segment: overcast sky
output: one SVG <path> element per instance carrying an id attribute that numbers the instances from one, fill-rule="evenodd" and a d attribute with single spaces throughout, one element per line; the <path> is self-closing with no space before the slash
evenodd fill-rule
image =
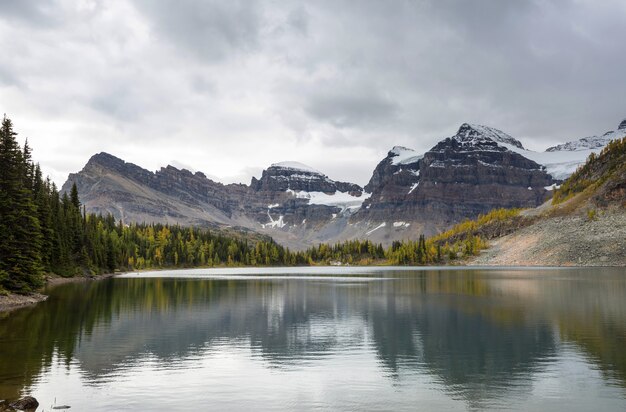
<path id="1" fill-rule="evenodd" d="M 334 179 L 366 184 L 375 166 L 395 144 L 425 151 L 442 138 L 453 135 L 463 121 L 494 126 L 521 140 L 527 147 L 540 151 L 552 144 L 613 130 L 626 115 L 626 0 L 524 0 L 308 1 L 167 0 L 88 1 L 0 0 L 0 109 L 12 119 L 22 141 L 28 136 L 35 158 L 58 185 L 64 182 L 68 173 L 80 170 L 92 154 L 105 151 L 153 171 L 168 164 L 203 172 L 223 182 L 247 182 L 271 163 L 286 160 L 301 161 L 322 171 Z"/>

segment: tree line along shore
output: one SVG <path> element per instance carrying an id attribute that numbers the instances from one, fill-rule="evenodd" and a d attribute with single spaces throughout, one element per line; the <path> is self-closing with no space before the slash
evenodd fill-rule
<path id="1" fill-rule="evenodd" d="M 227 266 L 284 266 L 338 264 L 365 265 L 408 265 L 441 264 L 478 253 L 486 244 L 478 234 L 459 239 L 460 227 L 431 239 L 421 236 L 415 241 L 395 242 L 387 248 L 367 240 L 353 240 L 331 245 L 321 244 L 303 251 L 291 251 L 265 236 L 232 232 L 224 233 L 220 230 L 157 224 L 124 224 L 110 215 L 103 216 L 85 212 L 80 202 L 76 185 L 67 193 L 61 194 L 55 184 L 43 176 L 40 166 L 33 162 L 30 148 L 27 141 L 22 148 L 17 140 L 11 120 L 5 116 L 0 131 L 0 161 L 2 165 L 0 181 L 0 295 L 11 293 L 26 294 L 36 292 L 42 287 L 47 276 L 67 277 L 82 276 L 94 276 L 121 271 L 162 268 L 214 267 Z M 490 213 L 486 220 L 508 218 L 518 212 L 501 210 Z"/>

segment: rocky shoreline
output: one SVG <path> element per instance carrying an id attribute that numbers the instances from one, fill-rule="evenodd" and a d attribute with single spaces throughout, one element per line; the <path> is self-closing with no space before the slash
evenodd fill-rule
<path id="1" fill-rule="evenodd" d="M 7 295 L 0 295 L 0 312 L 6 312 L 17 309 L 27 306 L 34 305 L 38 303 L 46 300 L 48 296 L 38 293 L 32 293 L 24 295 L 10 293 Z"/>
<path id="2" fill-rule="evenodd" d="M 591 218 L 583 213 L 566 216 L 560 216 L 543 219 L 516 232 L 490 242 L 490 247 L 479 256 L 464 262 L 469 265 L 486 266 L 615 266 L 622 267 L 626 266 L 626 210 L 619 208 L 614 209 L 600 210 Z"/>
<path id="3" fill-rule="evenodd" d="M 0 313 L 4 312 L 8 312 L 28 306 L 31 306 L 44 301 L 49 297 L 43 293 L 35 292 L 33 293 L 23 294 L 9 293 L 6 295 L 0 295 Z M 62 284 L 88 281 L 105 279 L 114 276 L 114 274 L 102 274 L 104 275 L 90 276 L 79 276 L 67 278 L 58 276 L 47 276 L 45 288 Z"/>

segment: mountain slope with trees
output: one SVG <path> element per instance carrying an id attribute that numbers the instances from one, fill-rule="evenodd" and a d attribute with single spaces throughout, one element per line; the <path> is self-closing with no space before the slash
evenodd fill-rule
<path id="1" fill-rule="evenodd" d="M 591 154 L 586 163 L 582 166 L 556 190 L 552 200 L 539 208 L 522 212 L 526 223 L 520 228 L 493 240 L 485 253 L 469 262 L 473 264 L 498 265 L 549 265 L 626 266 L 626 138 L 612 140 L 598 155 Z"/>

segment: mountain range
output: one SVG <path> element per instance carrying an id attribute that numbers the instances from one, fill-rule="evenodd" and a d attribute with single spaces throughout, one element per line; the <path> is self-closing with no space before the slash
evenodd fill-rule
<path id="1" fill-rule="evenodd" d="M 393 147 L 377 165 L 365 188 L 353 183 L 334 181 L 323 173 L 301 163 L 290 161 L 273 164 L 263 171 L 258 179 L 253 177 L 249 185 L 219 183 L 207 178 L 204 174 L 168 166 L 152 172 L 106 153 L 93 155 L 81 171 L 71 174 L 61 190 L 67 193 L 75 183 L 81 200 L 89 212 L 111 214 L 123 222 L 153 222 L 214 227 L 229 227 L 268 234 L 280 243 L 298 249 L 322 242 L 331 242 L 362 238 L 388 244 L 395 240 L 414 239 L 421 234 L 430 235 L 448 228 L 455 223 L 499 207 L 536 207 L 550 198 L 552 189 L 570 175 L 593 153 L 598 152 L 612 140 L 626 136 L 626 119 L 616 129 L 599 136 L 587 137 L 552 147 L 543 152 L 528 151 L 520 141 L 497 129 L 483 125 L 462 124 L 455 135 L 444 139 L 423 154 L 401 146 Z"/>

